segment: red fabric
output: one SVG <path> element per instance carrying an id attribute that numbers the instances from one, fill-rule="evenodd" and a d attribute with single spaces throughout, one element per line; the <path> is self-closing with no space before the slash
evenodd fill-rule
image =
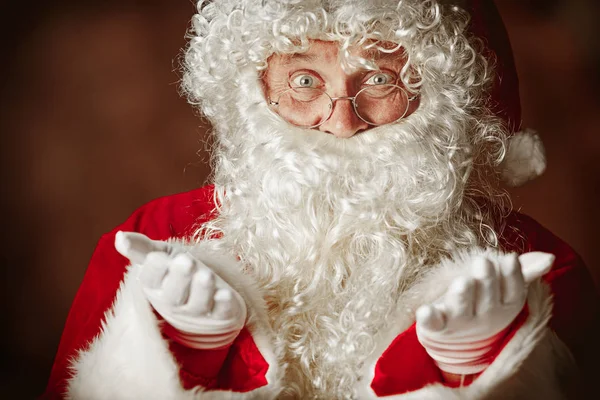
<path id="1" fill-rule="evenodd" d="M 438 383 L 443 381 L 440 371 L 422 346 L 418 341 L 416 333 L 416 326 L 414 323 L 409 329 L 399 335 L 382 355 L 376 365 L 374 378 L 371 384 L 373 391 L 379 396 L 384 396 L 403 393 L 416 390 L 421 388 L 428 384 Z"/>
<path id="2" fill-rule="evenodd" d="M 174 341 L 169 341 L 169 348 L 181 367 L 180 372 L 180 378 L 182 385 L 185 389 L 190 389 L 199 385 L 207 389 L 213 389 L 218 387 L 218 375 L 224 362 L 229 354 L 230 346 L 218 349 L 210 350 L 191 349 L 180 344 Z M 197 361 L 202 359 L 202 363 Z"/>
<path id="3" fill-rule="evenodd" d="M 585 368 L 589 366 L 595 369 L 597 360 L 594 359 L 599 353 L 597 336 L 600 330 L 600 297 L 595 287 L 592 279 L 582 259 L 571 247 L 531 218 L 522 214 L 512 213 L 507 221 L 507 227 L 501 240 L 505 249 L 521 253 L 532 251 L 541 251 L 554 254 L 556 259 L 552 270 L 543 277 L 544 281 L 549 284 L 553 295 L 553 315 L 549 325 L 571 350 L 579 364 Z"/>
<path id="4" fill-rule="evenodd" d="M 376 395 L 380 397 L 405 393 L 420 389 L 430 384 L 439 383 L 452 387 L 458 386 L 445 382 L 439 369 L 418 340 L 416 332 L 416 323 L 409 328 L 399 335 L 391 344 L 378 361 L 375 368 L 375 375 L 371 387 Z M 494 359 L 508 343 L 524 323 L 529 315 L 527 307 L 525 307 L 508 329 L 506 335 L 495 350 Z M 473 381 L 466 381 L 462 386 L 467 386 Z"/>
<path id="5" fill-rule="evenodd" d="M 70 375 L 68 367 L 71 359 L 76 356 L 78 350 L 85 349 L 99 332 L 105 313 L 111 306 L 119 286 L 123 278 L 128 261 L 114 250 L 114 240 L 117 230 L 141 232 L 153 239 L 164 240 L 173 237 L 183 237 L 193 232 L 196 223 L 210 218 L 214 207 L 212 198 L 213 186 L 206 187 L 189 192 L 157 199 L 138 209 L 127 221 L 110 232 L 102 236 L 95 250 L 82 283 L 73 302 L 61 339 L 44 398 L 60 398 L 65 391 L 67 379 Z"/>
<path id="6" fill-rule="evenodd" d="M 224 364 L 219 377 L 219 387 L 223 389 L 227 389 L 239 392 L 245 392 L 267 385 L 266 374 L 269 366 L 257 348 L 248 330 L 244 329 L 240 334 L 234 343 L 227 359 Z"/>
<path id="7" fill-rule="evenodd" d="M 532 251 L 542 251 L 554 254 L 556 258 L 553 268 L 544 278 L 552 290 L 554 306 L 550 326 L 564 343 L 571 349 L 579 365 L 589 365 L 593 363 L 586 358 L 586 349 L 598 340 L 593 336 L 598 334 L 597 324 L 600 319 L 600 299 L 588 271 L 580 258 L 569 246 L 531 218 L 518 213 L 511 213 L 506 220 L 506 227 L 500 239 L 503 249 L 520 253 Z M 428 384 L 444 382 L 435 364 L 417 340 L 415 326 L 413 326 L 398 336 L 376 364 L 375 375 L 371 387 L 378 396 L 382 396 L 405 393 L 421 388 Z M 526 320 L 528 313 L 525 309 L 517 318 L 498 351 L 500 352 Z"/>
<path id="8" fill-rule="evenodd" d="M 114 235 L 119 230 L 140 232 L 160 241 L 172 237 L 184 237 L 193 231 L 194 225 L 210 218 L 213 209 L 212 186 L 185 193 L 158 199 L 140 208 L 123 224 L 101 238 L 96 249 L 68 316 L 44 398 L 60 398 L 65 391 L 69 361 L 80 349 L 84 349 L 99 332 L 101 321 L 114 300 L 114 296 L 123 277 L 127 261 L 114 250 Z M 550 284 L 554 297 L 554 314 L 550 325 L 580 360 L 586 358 L 585 333 L 594 334 L 600 303 L 591 279 L 580 258 L 570 247 L 528 217 L 514 213 L 508 217 L 506 230 L 501 242 L 506 249 L 522 252 L 535 250 L 551 252 L 557 256 L 554 268 L 544 279 Z M 247 391 L 266 384 L 265 375 L 268 367 L 247 330 L 243 330 L 230 348 L 213 351 L 192 350 L 175 344 L 169 345 L 181 367 L 180 376 L 184 387 L 189 388 L 197 385 L 241 391 Z M 492 95 L 495 112 L 507 121 L 511 130 L 520 129 L 520 107 L 517 76 L 507 35 L 492 0 L 470 0 L 467 8 L 472 14 L 471 30 L 475 35 L 483 38 L 487 48 L 497 55 L 497 77 Z M 379 394 L 396 394 L 418 389 L 429 383 L 441 382 L 441 375 L 417 339 L 414 326 L 397 337 L 378 362 L 372 388 Z"/>
<path id="9" fill-rule="evenodd" d="M 69 362 L 79 349 L 84 349 L 98 333 L 105 313 L 110 307 L 124 274 L 127 261 L 114 250 L 114 236 L 117 230 L 138 231 L 158 240 L 186 236 L 194 230 L 195 223 L 208 219 L 213 208 L 212 186 L 182 194 L 158 199 L 139 209 L 123 224 L 101 238 L 69 314 L 51 374 L 45 397 L 60 398 L 65 389 Z M 590 331 L 598 311 L 599 301 L 591 280 L 579 256 L 567 245 L 530 218 L 513 212 L 506 220 L 507 226 L 501 238 L 502 245 L 507 250 L 521 252 L 537 250 L 550 252 L 556 255 L 555 266 L 545 278 L 552 288 L 555 306 L 551 326 L 578 357 L 585 357 L 580 334 Z M 184 387 L 188 388 L 199 385 L 209 388 L 219 388 L 237 391 L 248 391 L 265 385 L 268 366 L 247 330 L 243 330 L 229 350 L 204 351 L 188 349 L 171 343 L 171 350 L 181 367 L 180 376 Z M 441 375 L 416 338 L 414 326 L 397 337 L 378 362 L 373 387 L 376 393 L 387 394 L 401 393 L 418 389 L 429 383 L 441 382 Z"/>
<path id="10" fill-rule="evenodd" d="M 232 390 L 238 392 L 246 392 L 266 385 L 267 381 L 265 377 L 269 367 L 268 363 L 264 359 L 255 344 L 250 333 L 247 328 L 243 328 L 233 344 L 224 348 L 212 350 L 196 350 L 188 348 L 174 341 L 169 342 L 171 351 L 181 366 L 180 377 L 184 389 L 190 389 L 199 385 L 207 389 L 215 389 Z"/>

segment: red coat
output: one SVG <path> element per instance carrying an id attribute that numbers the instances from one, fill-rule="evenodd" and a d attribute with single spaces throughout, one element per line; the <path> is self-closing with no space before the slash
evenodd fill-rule
<path id="1" fill-rule="evenodd" d="M 140 208 L 124 223 L 101 237 L 69 314 L 45 394 L 46 398 L 60 398 L 66 393 L 70 378 L 75 377 L 70 383 L 80 389 L 71 389 L 70 396 L 76 398 L 84 393 L 95 398 L 118 398 L 120 392 L 129 399 L 138 381 L 155 379 L 145 373 L 137 376 L 132 372 L 109 376 L 130 361 L 120 358 L 124 351 L 112 353 L 101 342 L 111 335 L 111 323 L 116 327 L 119 314 L 126 315 L 126 311 L 121 311 L 116 294 L 120 287 L 124 290 L 128 261 L 114 249 L 114 236 L 118 230 L 140 232 L 156 240 L 188 237 L 201 222 L 210 218 L 213 206 L 211 186 L 155 200 Z M 506 251 L 542 251 L 556 254 L 555 266 L 544 278 L 552 293 L 554 307 L 550 308 L 544 285 L 540 283 L 536 300 L 531 297 L 528 302 L 529 311 L 521 314 L 506 342 L 506 347 L 498 357 L 509 360 L 489 367 L 496 372 L 487 377 L 484 373 L 471 387 L 481 380 L 483 387 L 471 389 L 480 393 L 500 388 L 503 383 L 499 376 L 503 374 L 519 374 L 531 358 L 533 369 L 546 369 L 547 355 L 537 358 L 539 344 L 547 340 L 565 343 L 578 360 L 583 356 L 580 345 L 582 334 L 590 331 L 600 303 L 589 275 L 579 256 L 567 245 L 529 217 L 514 212 L 507 217 L 508 228 L 501 240 Z M 166 365 L 178 374 L 181 384 L 174 378 L 171 383 L 179 394 L 199 385 L 204 388 L 246 392 L 277 385 L 276 378 L 269 378 L 268 373 L 277 369 L 272 356 L 265 356 L 268 351 L 259 350 L 256 333 L 245 327 L 230 348 L 215 350 L 191 350 L 176 343 L 164 341 L 165 355 L 160 361 L 146 360 Z M 401 394 L 420 390 L 429 384 L 442 382 L 440 372 L 417 340 L 413 320 L 408 320 L 401 331 L 391 333 L 389 342 L 382 343 L 382 351 L 365 370 L 365 386 L 361 390 L 365 397 Z M 551 313 L 550 327 L 560 341 L 552 333 L 540 334 L 546 324 L 545 315 Z M 88 361 L 83 355 L 90 353 L 99 354 L 103 351 L 108 355 Z M 116 341 L 123 345 L 129 333 L 119 333 Z M 124 318 L 128 329 L 133 329 L 133 317 Z M 546 380 L 561 367 L 552 367 Z M 437 385 L 438 395 L 449 389 Z M 88 369 L 93 383 L 85 383 Z M 140 341 L 136 339 L 127 348 L 135 347 Z M 112 388 L 104 393 L 104 385 Z M 161 344 L 154 339 L 152 346 Z M 552 353 L 562 353 L 555 348 Z M 123 379 L 123 384 L 113 380 Z"/>

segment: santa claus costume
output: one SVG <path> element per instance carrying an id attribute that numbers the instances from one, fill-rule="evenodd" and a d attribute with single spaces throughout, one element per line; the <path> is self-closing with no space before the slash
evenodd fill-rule
<path id="1" fill-rule="evenodd" d="M 375 398 L 387 396 L 400 399 L 565 398 L 574 389 L 577 364 L 585 360 L 585 347 L 599 313 L 598 297 L 581 258 L 566 244 L 529 217 L 509 210 L 505 195 L 494 183 L 499 176 L 516 185 L 542 172 L 544 164 L 538 138 L 530 132 L 518 132 L 520 117 L 517 81 L 505 32 L 491 2 L 430 0 L 325 1 L 217 0 L 199 3 L 186 58 L 185 91 L 211 121 L 215 130 L 214 185 L 153 201 L 137 210 L 127 221 L 100 239 L 66 322 L 45 397 L 84 399 L 286 398 Z M 405 52 L 408 66 L 401 77 L 407 89 L 419 94 L 419 107 L 401 122 L 373 128 L 347 140 L 292 126 L 270 111 L 260 79 L 271 55 L 306 52 L 311 40 L 339 41 L 341 61 L 351 66 L 356 60 L 347 50 L 358 44 L 394 43 Z M 497 340 L 485 369 L 472 380 L 456 385 L 445 382 L 439 365 L 421 343 L 415 322 L 417 310 L 443 296 L 453 279 L 465 275 L 472 258 L 482 255 L 499 264 L 511 253 L 521 254 L 536 251 L 554 254 L 552 270 L 527 284 L 526 304 Z M 241 330 L 221 346 L 190 346 L 174 333 L 169 319 L 150 300 L 139 279 L 142 267 L 115 250 L 118 231 L 138 232 L 201 260 L 241 298 L 245 311 Z"/>

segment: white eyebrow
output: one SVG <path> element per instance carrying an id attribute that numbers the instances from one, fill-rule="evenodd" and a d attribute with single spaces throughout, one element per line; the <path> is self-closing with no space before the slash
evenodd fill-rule
<path id="1" fill-rule="evenodd" d="M 294 61 L 298 60 L 302 61 L 313 62 L 317 60 L 318 56 L 314 54 L 306 53 L 292 53 L 294 54 L 289 54 L 283 55 L 283 60 L 284 58 L 283 64 L 286 65 L 291 63 Z"/>

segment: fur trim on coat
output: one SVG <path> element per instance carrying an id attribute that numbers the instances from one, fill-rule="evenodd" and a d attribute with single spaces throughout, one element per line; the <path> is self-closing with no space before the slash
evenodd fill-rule
<path id="1" fill-rule="evenodd" d="M 185 391 L 178 378 L 179 367 L 161 335 L 159 324 L 137 280 L 139 267 L 131 265 L 121 285 L 112 308 L 107 314 L 100 333 L 87 349 L 81 351 L 71 365 L 74 375 L 68 386 L 68 398 L 77 399 L 251 399 L 263 399 L 276 398 L 280 390 L 279 382 L 284 370 L 277 365 L 277 359 L 272 346 L 273 333 L 268 324 L 265 305 L 256 286 L 240 271 L 227 271 L 206 260 L 207 249 L 194 249 L 194 253 L 241 294 L 247 302 L 249 314 L 247 326 L 259 350 L 269 365 L 267 376 L 267 386 L 245 393 L 221 391 L 204 391 L 201 387 Z M 436 384 L 412 392 L 387 397 L 391 399 L 526 399 L 533 398 L 556 399 L 564 398 L 566 376 L 575 370 L 573 359 L 568 349 L 547 326 L 552 312 L 551 296 L 548 287 L 539 280 L 530 285 L 527 299 L 529 311 L 527 319 L 489 367 L 469 387 L 451 388 Z M 477 249 L 472 251 L 457 253 L 453 259 L 442 262 L 401 297 L 399 310 L 395 317 L 394 329 L 382 335 L 378 350 L 365 366 L 358 391 L 360 399 L 378 398 L 369 385 L 373 380 L 377 361 L 396 336 L 414 324 L 414 313 L 420 305 L 432 302 L 444 293 L 452 279 L 464 273 L 470 257 L 477 254 L 484 254 L 489 257 L 504 257 L 500 252 Z"/>

